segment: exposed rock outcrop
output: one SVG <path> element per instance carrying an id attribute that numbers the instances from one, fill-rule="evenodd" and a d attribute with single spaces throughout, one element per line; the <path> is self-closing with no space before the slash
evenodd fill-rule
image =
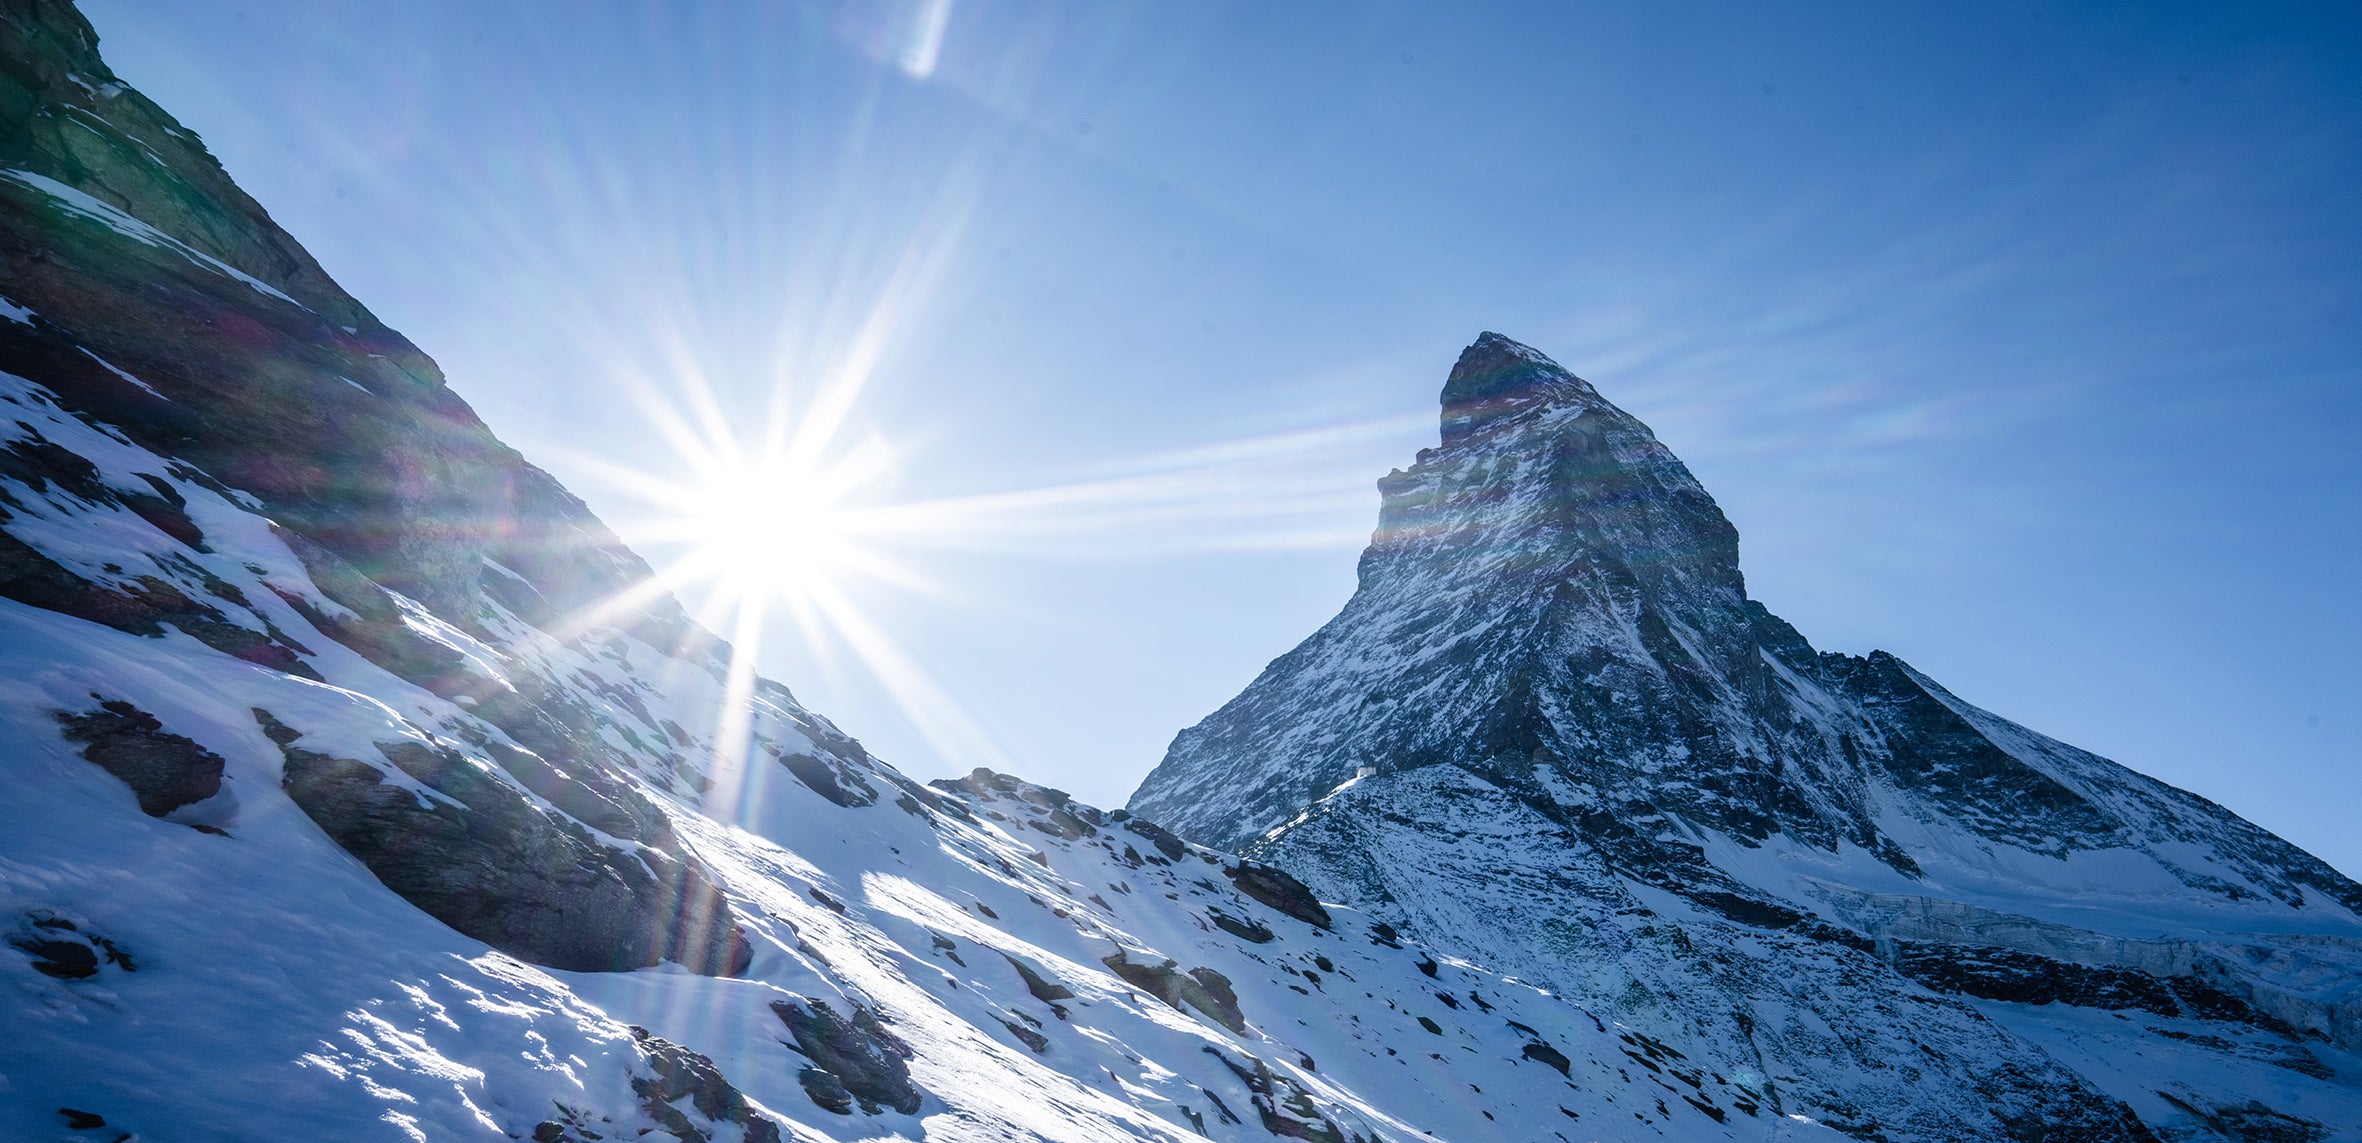
<path id="1" fill-rule="evenodd" d="M 82 713 L 57 713 L 66 738 L 80 744 L 83 756 L 125 783 L 134 793 L 143 812 L 158 818 L 216 795 L 221 791 L 224 759 L 185 736 L 167 733 L 156 717 L 122 700 L 100 699 L 95 710 Z"/>
<path id="2" fill-rule="evenodd" d="M 133 956 L 106 936 L 91 931 L 70 919 L 44 911 L 36 911 L 20 917 L 17 926 L 6 938 L 6 944 L 31 958 L 31 968 L 45 976 L 66 980 L 81 980 L 98 976 L 103 966 L 129 972 L 138 968 Z"/>
<path id="3" fill-rule="evenodd" d="M 722 892 L 698 863 L 648 846 L 619 845 L 599 838 L 574 819 L 544 810 L 493 770 L 456 752 L 413 741 L 378 744 L 382 764 L 337 757 L 297 745 L 303 736 L 259 708 L 253 716 L 284 754 L 284 789 L 299 807 L 391 889 L 452 928 L 533 963 L 579 971 L 630 970 L 669 960 L 708 975 L 733 975 L 745 969 L 752 955 Z"/>
<path id="4" fill-rule="evenodd" d="M 644 1112 L 682 1143 L 708 1143 L 715 1133 L 699 1126 L 679 1105 L 685 1099 L 697 1117 L 715 1129 L 736 1128 L 741 1143 L 778 1143 L 783 1138 L 778 1125 L 759 1113 L 739 1090 L 728 1081 L 710 1058 L 633 1026 L 631 1030 L 647 1060 L 652 1075 L 632 1081 Z"/>
<path id="5" fill-rule="evenodd" d="M 1287 872 L 1268 865 L 1247 861 L 1224 867 L 1224 874 L 1241 893 L 1290 916 L 1322 928 L 1331 928 L 1333 923 L 1329 913 L 1306 886 Z"/>
<path id="6" fill-rule="evenodd" d="M 1246 1023 L 1236 995 L 1228 979 L 1212 969 L 1198 967 L 1181 972 L 1176 961 L 1168 958 L 1155 965 L 1131 960 L 1128 951 L 1120 947 L 1101 960 L 1119 977 L 1178 1011 L 1192 1009 L 1234 1032 L 1245 1032 Z"/>
<path id="7" fill-rule="evenodd" d="M 908 1062 L 914 1054 L 911 1047 L 888 1029 L 872 1009 L 857 1003 L 850 1004 L 851 1017 L 842 1016 L 827 1001 L 802 997 L 772 1002 L 771 1008 L 792 1035 L 795 1048 L 813 1062 L 798 1075 L 807 1094 L 823 1109 L 848 1115 L 854 1102 L 872 1116 L 888 1108 L 905 1115 L 917 1113 L 924 1095 L 912 1081 Z"/>

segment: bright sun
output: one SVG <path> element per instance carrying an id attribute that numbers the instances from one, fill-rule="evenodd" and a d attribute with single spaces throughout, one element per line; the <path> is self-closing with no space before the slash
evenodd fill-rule
<path id="1" fill-rule="evenodd" d="M 881 503 L 893 464 L 891 451 L 875 437 L 828 450 L 774 444 L 751 449 L 730 438 L 709 439 L 684 459 L 690 471 L 677 481 L 640 480 L 638 489 L 652 517 L 632 528 L 634 541 L 645 541 L 674 557 L 662 569 L 664 578 L 702 603 L 708 618 L 728 622 L 727 613 L 785 607 L 801 621 L 828 620 L 840 626 L 853 605 L 847 590 L 878 582 L 916 587 L 916 577 L 881 551 L 891 510 Z"/>
<path id="2" fill-rule="evenodd" d="M 997 760 L 997 754 L 980 729 L 862 605 L 866 589 L 881 583 L 938 595 L 930 585 L 884 552 L 898 528 L 912 525 L 909 510 L 884 503 L 894 458 L 877 437 L 848 443 L 811 434 L 776 434 L 752 447 L 711 420 L 695 434 L 677 417 L 658 416 L 656 428 L 675 445 L 680 476 L 667 478 L 594 461 L 612 483 L 631 492 L 640 509 L 623 522 L 624 539 L 658 557 L 658 577 L 610 603 L 608 613 L 620 613 L 669 591 L 680 595 L 694 615 L 729 640 L 728 678 L 716 733 L 723 770 L 729 771 L 746 738 L 755 673 L 769 629 L 777 619 L 791 620 L 807 647 L 842 645 L 878 680 L 945 757 Z M 604 620 L 588 615 L 584 626 Z"/>
<path id="3" fill-rule="evenodd" d="M 778 367 L 768 409 L 751 410 L 727 400 L 685 341 L 663 368 L 631 375 L 648 438 L 635 463 L 575 453 L 568 467 L 621 495 L 610 501 L 622 540 L 650 557 L 658 574 L 570 620 L 561 636 L 610 624 L 671 594 L 728 645 L 727 677 L 715 728 L 718 755 L 730 760 L 747 742 L 758 664 L 778 636 L 796 635 L 788 650 L 801 677 L 832 681 L 848 665 L 868 674 L 947 764 L 1004 767 L 1009 764 L 983 726 L 894 635 L 900 607 L 962 601 L 956 582 L 919 571 L 942 554 L 1100 557 L 1211 551 L 1254 551 L 1359 544 L 1368 491 L 1350 463 L 1370 441 L 1391 441 L 1425 419 L 1326 425 L 1141 456 L 1063 481 L 929 499 L 897 495 L 897 457 L 883 439 L 856 426 L 855 405 L 907 300 L 899 287 L 883 296 L 851 346 L 798 384 Z"/>
<path id="4" fill-rule="evenodd" d="M 806 605 L 839 592 L 850 565 L 864 562 L 855 550 L 861 528 L 859 509 L 845 502 L 846 489 L 826 471 L 802 471 L 778 458 L 759 458 L 749 464 L 727 466 L 704 475 L 701 485 L 681 506 L 680 526 L 690 551 L 684 560 L 700 578 L 709 578 L 726 594 L 776 593 L 792 606 Z"/>

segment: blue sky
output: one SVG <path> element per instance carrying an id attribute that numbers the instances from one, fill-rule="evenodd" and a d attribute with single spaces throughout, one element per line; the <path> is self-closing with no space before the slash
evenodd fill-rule
<path id="1" fill-rule="evenodd" d="M 1825 650 L 1891 649 L 1975 703 L 2203 794 L 2359 873 L 2362 568 L 2362 8 L 2138 4 L 1474 6 L 911 3 L 85 3 L 117 72 L 177 114 L 344 285 L 435 357 L 496 430 L 668 560 L 627 470 L 694 484 L 693 462 L 651 427 L 704 391 L 719 427 L 756 433 L 781 397 L 803 418 L 863 381 L 825 452 L 891 462 L 846 507 L 991 495 L 951 540 L 884 545 L 908 585 L 846 569 L 838 584 L 863 629 L 775 620 L 761 644 L 766 669 L 902 768 L 927 777 L 989 763 L 1115 805 L 1179 729 L 1213 709 L 1342 604 L 1377 505 L 1373 481 L 1433 438 L 1434 396 L 1458 348 L 1487 328 L 1541 347 L 1656 428 L 1738 524 L 1751 591 Z"/>

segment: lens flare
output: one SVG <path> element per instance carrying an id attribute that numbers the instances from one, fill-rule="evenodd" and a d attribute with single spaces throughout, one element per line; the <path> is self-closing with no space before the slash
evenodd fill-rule
<path id="1" fill-rule="evenodd" d="M 765 637 L 791 629 L 806 656 L 826 667 L 840 649 L 875 681 L 941 759 L 954 766 L 1010 764 L 982 725 L 897 639 L 890 601 L 902 597 L 963 602 L 932 556 L 977 554 L 1026 559 L 1135 559 L 1195 553 L 1354 547 L 1365 541 L 1373 492 L 1357 454 L 1398 452 L 1400 442 L 1432 432 L 1430 416 L 1365 421 L 1253 435 L 1213 444 L 1131 457 L 1059 479 L 931 498 L 896 496 L 905 458 L 881 436 L 858 427 L 859 384 L 874 364 L 874 348 L 858 340 L 806 403 L 754 419 L 729 417 L 705 375 L 682 358 L 667 384 L 647 386 L 642 413 L 652 433 L 672 450 L 667 476 L 589 456 L 570 461 L 637 508 L 614 516 L 626 541 L 663 556 L 647 593 L 615 601 L 616 608 L 641 605 L 666 590 L 677 592 L 704 623 L 729 637 L 734 652 L 721 743 L 743 743 L 745 728 L 732 718 L 750 692 Z"/>

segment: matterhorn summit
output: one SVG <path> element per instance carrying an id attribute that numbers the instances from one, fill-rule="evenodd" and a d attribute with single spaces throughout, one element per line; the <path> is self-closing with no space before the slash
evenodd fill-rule
<path id="1" fill-rule="evenodd" d="M 1345 609 L 1214 714 L 1180 734 L 1130 806 L 1198 841 L 1243 849 L 1400 928 L 1655 1034 L 1715 1045 L 1699 1068 L 1759 1085 L 1767 1103 L 1867 1139 L 2362 1138 L 2362 885 L 2213 803 L 1975 708 L 1891 654 L 1824 654 L 1745 592 L 1736 531 L 1684 465 L 1641 423 L 1540 352 L 1489 332 L 1464 350 L 1442 389 L 1441 444 L 1383 479 L 1380 519 Z"/>

